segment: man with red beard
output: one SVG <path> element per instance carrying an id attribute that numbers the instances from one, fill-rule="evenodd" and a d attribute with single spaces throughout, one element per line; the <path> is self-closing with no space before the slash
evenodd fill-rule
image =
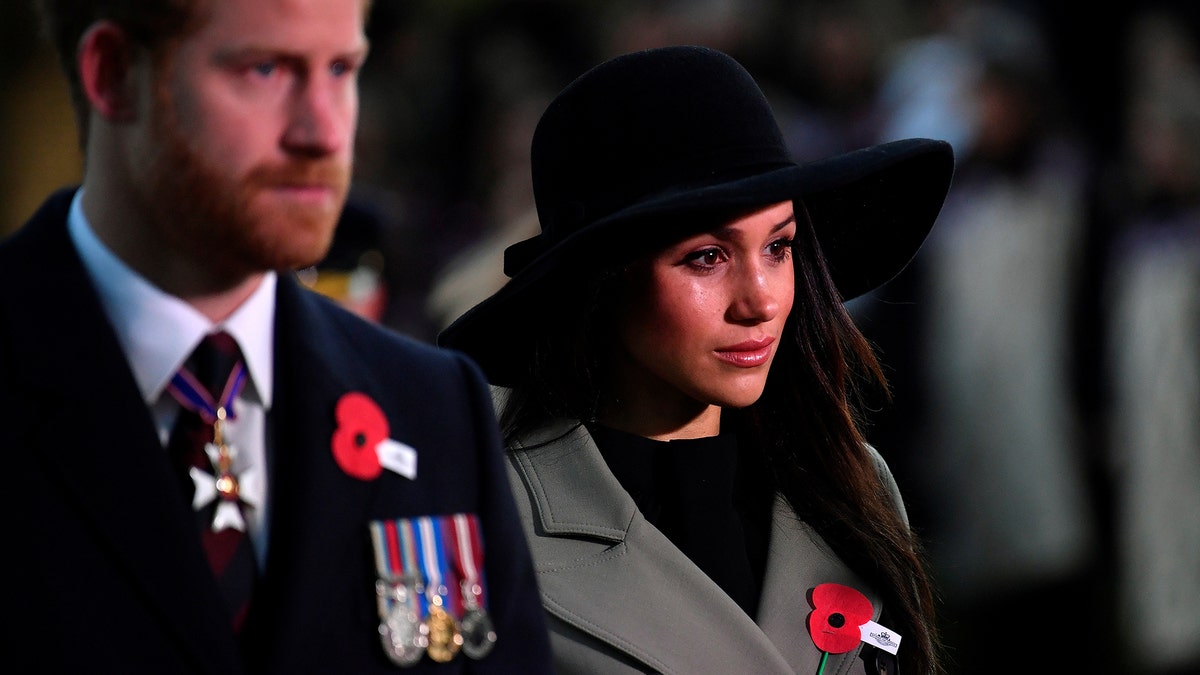
<path id="1" fill-rule="evenodd" d="M 58 191 L 0 247 L 0 451 L 4 455 L 8 626 L 0 640 L 6 667 L 16 672 L 380 672 L 549 673 L 548 643 L 531 562 L 506 479 L 491 399 L 476 365 L 460 354 L 419 343 L 361 319 L 299 284 L 292 272 L 325 256 L 349 188 L 358 105 L 357 76 L 368 50 L 364 29 L 370 3 L 341 0 L 45 0 L 39 4 L 70 84 L 85 158 L 83 184 Z M 206 384 L 202 359 L 228 362 L 214 385 Z"/>

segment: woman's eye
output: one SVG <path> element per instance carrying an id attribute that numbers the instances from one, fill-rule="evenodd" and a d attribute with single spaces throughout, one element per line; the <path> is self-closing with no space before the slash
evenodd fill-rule
<path id="1" fill-rule="evenodd" d="M 692 264 L 702 266 L 711 266 L 717 264 L 720 260 L 721 254 L 719 250 L 715 249 L 707 249 L 695 252 L 688 256 L 687 261 Z"/>
<path id="2" fill-rule="evenodd" d="M 276 63 L 271 61 L 256 63 L 252 68 L 253 72 L 264 77 L 268 77 L 274 73 L 277 67 Z"/>
<path id="3" fill-rule="evenodd" d="M 780 239 L 771 243 L 768 247 L 768 251 L 771 256 L 782 259 L 787 257 L 791 252 L 793 246 L 794 240 L 790 239 Z"/>

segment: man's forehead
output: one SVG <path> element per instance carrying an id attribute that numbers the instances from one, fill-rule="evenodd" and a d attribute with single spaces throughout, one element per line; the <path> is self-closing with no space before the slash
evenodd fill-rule
<path id="1" fill-rule="evenodd" d="M 204 10 L 197 16 L 196 37 L 218 36 L 225 42 L 245 42 L 247 46 L 257 46 L 268 49 L 289 47 L 293 50 L 304 50 L 322 47 L 335 50 L 358 49 L 365 43 L 364 29 L 368 4 L 358 0 L 204 0 Z"/>

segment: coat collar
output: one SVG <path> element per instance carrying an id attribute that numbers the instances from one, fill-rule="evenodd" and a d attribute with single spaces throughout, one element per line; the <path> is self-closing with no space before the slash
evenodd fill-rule
<path id="1" fill-rule="evenodd" d="M 724 672 L 788 673 L 816 671 L 821 657 L 807 634 L 806 619 L 811 609 L 805 594 L 818 583 L 835 582 L 853 586 L 868 594 L 879 616 L 880 601 L 780 499 L 775 506 L 766 578 L 757 623 L 640 514 L 631 498 L 612 475 L 583 424 L 564 420 L 548 425 L 516 443 L 512 457 L 514 490 L 529 493 L 530 500 L 517 500 L 531 522 L 530 541 L 544 604 L 550 614 L 663 673 Z M 858 660 L 859 650 L 829 657 L 826 673 L 847 673 Z"/>

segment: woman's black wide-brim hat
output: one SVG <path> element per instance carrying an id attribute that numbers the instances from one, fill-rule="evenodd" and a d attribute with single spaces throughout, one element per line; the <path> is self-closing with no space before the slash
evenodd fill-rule
<path id="1" fill-rule="evenodd" d="M 533 187 L 541 233 L 507 248 L 504 255 L 505 285 L 445 328 L 436 339 L 439 345 L 464 351 L 479 363 L 491 383 L 510 387 L 529 366 L 536 335 L 573 303 L 583 302 L 578 285 L 568 282 L 639 249 L 639 244 L 668 234 L 676 239 L 719 224 L 713 218 L 791 199 L 804 204 L 843 301 L 859 296 L 895 277 L 912 259 L 935 221 L 951 183 L 955 160 L 948 142 L 923 139 L 898 140 L 803 164 L 791 160 L 769 102 L 749 73 L 730 56 L 704 46 L 662 47 L 623 55 L 596 66 L 572 82 L 551 102 L 534 131 L 531 154 Z M 694 222 L 693 233 L 679 227 Z"/>

